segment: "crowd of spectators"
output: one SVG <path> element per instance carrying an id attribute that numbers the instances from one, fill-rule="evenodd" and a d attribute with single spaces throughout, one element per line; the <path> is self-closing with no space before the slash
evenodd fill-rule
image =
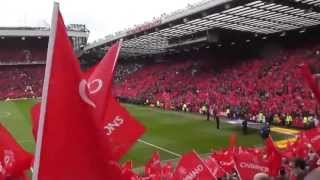
<path id="1" fill-rule="evenodd" d="M 23 49 L 22 50 L 18 48 L 19 49 L 15 49 L 9 48 L 8 49 L 0 48 L 0 62 L 3 63 L 9 63 L 24 62 L 43 61 L 46 59 L 46 52 L 38 49 L 37 48 Z"/>
<path id="2" fill-rule="evenodd" d="M 119 63 L 118 65 L 117 63 L 116 70 L 114 76 L 114 80 L 115 82 L 119 82 L 128 75 L 134 72 L 143 67 L 143 64 L 135 63 L 131 63 L 127 64 Z"/>
<path id="3" fill-rule="evenodd" d="M 25 64 L 35 62 L 40 62 L 40 61 L 44 62 L 46 58 L 46 51 L 48 40 L 49 39 L 41 38 L 27 38 L 23 37 L 21 38 L 4 38 L 0 39 L 0 63 L 5 64 L 23 63 Z"/>
<path id="4" fill-rule="evenodd" d="M 223 61 L 223 59 L 214 59 L 210 57 L 199 59 L 187 59 L 164 62 L 145 66 L 127 76 L 114 85 L 114 95 L 120 98 L 143 102 L 152 106 L 157 106 L 173 110 L 181 110 L 204 113 L 202 112 L 204 106 L 215 111 L 235 115 L 242 116 L 248 119 L 256 121 L 270 120 L 278 124 L 289 125 L 293 125 L 297 127 L 304 127 L 310 125 L 316 113 L 316 100 L 301 76 L 299 64 L 303 63 L 307 63 L 318 69 L 320 65 L 318 50 L 314 48 L 307 47 L 298 49 L 288 49 L 280 51 L 271 58 L 252 58 L 239 61 L 226 67 L 217 67 L 211 62 L 216 61 Z"/>
<path id="5" fill-rule="evenodd" d="M 42 87 L 44 72 L 44 65 L 29 65 L 27 66 L 0 66 L 0 85 L 1 83 L 0 90 L 0 99 L 8 99 L 39 97 L 41 96 Z"/>

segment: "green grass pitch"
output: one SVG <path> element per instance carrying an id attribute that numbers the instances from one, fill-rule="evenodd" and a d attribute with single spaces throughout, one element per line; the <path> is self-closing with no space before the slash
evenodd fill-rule
<path id="1" fill-rule="evenodd" d="M 142 140 L 170 151 L 178 154 L 182 154 L 190 150 L 194 149 L 200 154 L 205 154 L 210 153 L 212 149 L 217 149 L 227 146 L 229 135 L 234 132 L 238 134 L 238 144 L 246 146 L 258 146 L 263 144 L 257 130 L 250 129 L 248 135 L 243 135 L 240 127 L 238 127 L 221 122 L 221 129 L 217 131 L 215 122 L 209 121 L 205 121 L 206 117 L 190 113 L 172 112 L 159 109 L 128 104 L 124 104 L 129 112 L 146 126 L 147 132 L 143 135 Z M 29 151 L 33 153 L 35 144 L 32 137 L 30 115 L 30 108 L 37 100 L 16 100 L 14 101 L 0 101 L 0 122 L 4 124 L 10 131 L 21 145 L 25 147 Z M 177 159 L 177 156 L 140 142 L 137 142 L 123 159 L 122 162 L 129 159 L 132 159 L 135 167 L 141 167 L 150 158 L 153 151 L 159 151 L 162 160 Z M 275 139 L 282 139 L 285 137 L 279 134 L 272 134 Z"/>

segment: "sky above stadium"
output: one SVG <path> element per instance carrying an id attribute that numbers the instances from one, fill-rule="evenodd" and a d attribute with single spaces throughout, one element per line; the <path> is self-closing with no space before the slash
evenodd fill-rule
<path id="1" fill-rule="evenodd" d="M 58 0 L 60 3 L 60 8 L 65 20 L 65 24 L 86 24 L 91 33 L 90 34 L 89 41 L 97 40 L 98 38 L 102 38 L 106 35 L 123 29 L 127 27 L 131 27 L 136 24 L 141 24 L 146 21 L 151 21 L 153 17 L 159 17 L 163 13 L 169 13 L 179 9 L 185 8 L 188 4 L 192 4 L 200 0 L 120 0 L 89 0 L 84 1 L 74 0 Z M 53 4 L 53 0 L 29 0 L 25 1 L 19 0 L 6 0 L 1 2 L 0 11 L 0 18 L 1 16 L 0 25 L 1 27 L 24 26 L 48 26 L 51 21 L 51 17 Z"/>

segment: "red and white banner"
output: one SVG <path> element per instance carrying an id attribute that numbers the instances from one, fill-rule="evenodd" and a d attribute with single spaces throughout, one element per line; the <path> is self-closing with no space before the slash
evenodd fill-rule
<path id="1" fill-rule="evenodd" d="M 235 156 L 234 156 L 236 167 L 237 170 L 242 180 L 253 179 L 254 175 L 258 173 L 263 172 L 267 174 L 269 174 L 270 170 L 268 166 L 268 161 L 266 160 L 261 159 L 260 157 L 252 153 L 246 152 L 241 152 L 243 153 L 239 153 Z"/>
<path id="2" fill-rule="evenodd" d="M 183 180 L 202 179 L 215 179 L 215 178 L 205 163 L 203 162 L 195 151 L 191 151 L 191 152 L 184 154 L 180 160 L 178 164 L 174 173 L 173 178 L 175 180 Z"/>
<path id="3" fill-rule="evenodd" d="M 234 148 L 231 148 L 231 149 L 219 151 L 212 153 L 211 158 L 215 159 L 225 172 L 230 173 L 233 171 L 235 167 L 235 163 L 233 157 L 235 152 Z"/>
<path id="4" fill-rule="evenodd" d="M 219 177 L 223 177 L 226 173 L 221 167 L 217 161 L 213 158 L 209 158 L 205 160 L 204 161 L 204 162 L 207 166 L 211 172 L 214 177 L 216 177 L 217 180 Z"/>

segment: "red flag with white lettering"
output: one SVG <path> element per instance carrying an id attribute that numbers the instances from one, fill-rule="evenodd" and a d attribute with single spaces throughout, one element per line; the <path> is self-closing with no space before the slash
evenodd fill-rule
<path id="1" fill-rule="evenodd" d="M 129 114 L 113 97 L 109 96 L 108 107 L 103 121 L 98 122 L 99 134 L 100 141 L 104 144 L 107 144 L 102 142 L 109 142 L 107 148 L 111 148 L 111 154 L 112 159 L 117 161 L 121 159 L 121 158 L 130 148 L 145 131 L 144 126 Z"/>
<path id="2" fill-rule="evenodd" d="M 0 124 L 0 180 L 2 176 L 3 177 L 9 178 L 16 177 L 21 177 L 21 174 L 24 174 L 24 171 L 30 168 L 33 158 L 32 154 L 26 151 L 16 142 L 14 138 L 5 127 Z"/>
<path id="3" fill-rule="evenodd" d="M 83 180 L 93 179 L 97 180 L 114 179 L 121 177 L 121 170 L 110 161 L 110 154 L 105 147 L 103 152 L 97 135 L 97 130 L 88 106 L 79 95 L 79 86 L 82 79 L 82 74 L 71 44 L 66 32 L 62 17 L 59 11 L 57 2 L 54 9 L 53 22 L 51 27 L 52 35 L 50 36 L 45 77 L 38 132 L 37 137 L 36 156 L 34 164 L 34 170 L 33 179 L 54 180 L 68 180 L 72 179 Z"/>
<path id="4" fill-rule="evenodd" d="M 209 158 L 205 160 L 204 161 L 207 166 L 213 175 L 215 178 L 216 176 L 216 179 L 220 177 L 223 177 L 226 173 L 221 167 L 217 161 L 213 158 L 209 157 L 211 158 Z"/>
<path id="5" fill-rule="evenodd" d="M 223 169 L 225 172 L 230 173 L 234 170 L 235 164 L 233 157 L 234 153 L 235 150 L 232 150 L 228 149 L 228 150 L 216 152 L 212 153 L 211 158 L 215 159 Z"/>
<path id="6" fill-rule="evenodd" d="M 267 161 L 262 159 L 258 156 L 255 154 L 247 152 L 243 152 L 234 156 L 235 161 L 237 170 L 241 179 L 246 180 L 253 179 L 254 175 L 260 172 L 265 172 L 263 173 L 269 174 L 270 169 L 269 171 L 268 163 Z"/>
<path id="7" fill-rule="evenodd" d="M 174 173 L 173 178 L 175 180 L 188 179 L 192 180 L 193 179 L 213 179 L 215 178 L 206 165 L 200 158 L 196 152 L 195 151 L 191 151 L 191 152 L 184 154 L 180 160 L 178 164 Z"/>

